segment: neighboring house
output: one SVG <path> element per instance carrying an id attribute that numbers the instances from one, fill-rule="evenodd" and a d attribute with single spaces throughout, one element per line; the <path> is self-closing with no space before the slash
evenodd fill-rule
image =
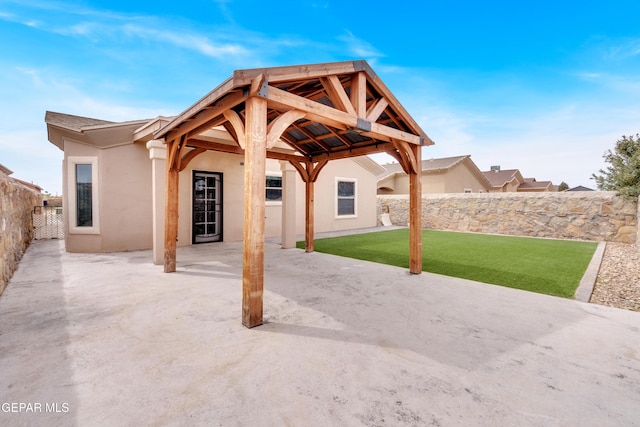
<path id="1" fill-rule="evenodd" d="M 492 166 L 490 171 L 481 172 L 491 184 L 490 192 L 541 192 L 554 191 L 554 187 L 551 181 L 538 181 L 534 178 L 524 178 L 519 169 L 511 169 L 503 170 L 498 166 Z"/>
<path id="2" fill-rule="evenodd" d="M 70 252 L 105 252 L 153 248 L 153 221 L 164 221 L 164 206 L 154 206 L 153 188 L 165 192 L 166 168 L 154 166 L 156 160 L 165 164 L 166 150 L 163 144 L 153 139 L 153 133 L 171 121 L 171 117 L 121 122 L 114 122 L 47 111 L 45 119 L 49 141 L 64 151 L 63 170 L 63 201 L 65 216 L 65 249 Z M 179 189 L 180 196 L 178 234 L 178 246 L 215 241 L 242 241 L 243 234 L 244 159 L 242 155 L 208 150 L 196 156 L 180 174 Z M 367 155 L 328 162 L 315 184 L 315 231 L 320 232 L 376 226 L 376 178 L 384 169 Z M 289 162 L 266 159 L 266 216 L 265 237 L 280 236 L 282 225 L 283 173 L 291 172 L 295 177 L 296 233 L 304 234 L 305 203 L 304 184 Z M 204 138 L 218 144 L 236 145 L 233 138 L 222 126 L 206 131 Z M 293 152 L 291 148 L 280 142 L 282 152 Z"/>
<path id="3" fill-rule="evenodd" d="M 459 156 L 426 160 L 422 161 L 422 193 L 475 193 L 488 192 L 491 188 L 491 184 L 471 159 L 469 155 Z M 381 195 L 386 194 L 409 194 L 409 178 L 398 163 L 383 164 L 385 171 L 378 175 L 377 193 Z"/>

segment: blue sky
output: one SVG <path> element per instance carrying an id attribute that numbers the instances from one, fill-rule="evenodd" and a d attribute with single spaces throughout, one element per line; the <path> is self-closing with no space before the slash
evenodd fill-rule
<path id="1" fill-rule="evenodd" d="M 636 22 L 640 9 L 639 1 L 465 1 L 367 2 L 304 0 L 279 2 L 219 0 L 179 2 L 60 1 L 0 0 L 0 163 L 14 171 L 14 177 L 35 182 L 51 193 L 61 193 L 61 151 L 47 141 L 44 117 L 46 110 L 116 121 L 133 120 L 180 113 L 232 74 L 234 69 L 365 59 L 437 145 L 423 149 L 424 159 L 469 154 L 482 171 L 493 165 L 520 169 L 525 177 L 595 187 L 590 175 L 605 166 L 602 156 L 621 136 L 640 133 L 640 31 Z"/>

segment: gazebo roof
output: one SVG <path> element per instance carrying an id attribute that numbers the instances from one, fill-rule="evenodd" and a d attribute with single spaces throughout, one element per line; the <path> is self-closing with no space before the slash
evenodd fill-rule
<path id="1" fill-rule="evenodd" d="M 278 126 L 282 127 L 279 139 L 291 147 L 299 156 L 301 161 L 320 161 L 380 152 L 387 152 L 397 158 L 405 156 L 399 143 L 429 145 L 434 144 L 364 60 L 343 62 L 242 70 L 236 70 L 232 76 L 155 133 L 154 138 L 164 138 L 167 142 L 183 138 L 187 147 L 215 150 L 221 148 L 218 144 L 206 140 L 206 132 L 216 126 L 224 126 L 242 148 L 244 143 L 238 137 L 238 129 L 242 130 L 245 122 L 245 101 L 252 96 L 258 96 L 268 99 L 267 122 L 269 128 Z M 273 142 L 268 145 L 268 150 L 273 148 Z"/>

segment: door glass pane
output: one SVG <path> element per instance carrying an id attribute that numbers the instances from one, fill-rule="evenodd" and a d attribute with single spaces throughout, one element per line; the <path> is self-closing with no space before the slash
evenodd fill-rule
<path id="1" fill-rule="evenodd" d="M 195 172 L 194 175 L 193 219 L 193 243 L 198 243 L 218 241 L 222 241 L 222 225 L 220 212 L 222 208 L 222 175 L 219 173 Z"/>

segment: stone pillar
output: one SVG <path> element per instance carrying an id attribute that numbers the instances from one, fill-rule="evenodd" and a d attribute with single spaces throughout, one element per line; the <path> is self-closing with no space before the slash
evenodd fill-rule
<path id="1" fill-rule="evenodd" d="M 151 185 L 152 191 L 153 247 L 153 263 L 161 266 L 164 262 L 164 252 L 165 210 L 166 168 L 166 146 L 163 140 L 151 140 L 146 144 L 152 164 L 152 181 Z"/>
<path id="2" fill-rule="evenodd" d="M 281 239 L 281 245 L 283 249 L 294 248 L 296 243 L 296 176 L 297 172 L 293 166 L 287 161 L 281 161 L 282 181 L 282 216 Z"/>

